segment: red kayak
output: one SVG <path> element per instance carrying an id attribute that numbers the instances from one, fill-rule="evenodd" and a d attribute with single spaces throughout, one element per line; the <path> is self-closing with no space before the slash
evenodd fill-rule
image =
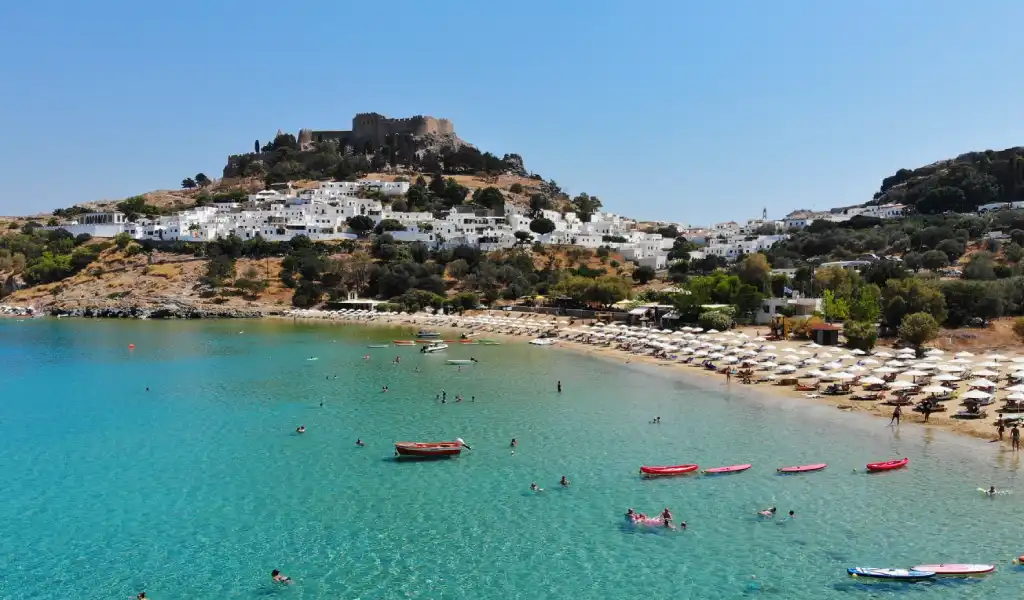
<path id="1" fill-rule="evenodd" d="M 903 468 L 908 464 L 909 460 L 907 457 L 902 459 L 873 463 L 869 463 L 865 466 L 869 472 L 877 472 L 893 470 Z"/>
<path id="2" fill-rule="evenodd" d="M 709 475 L 735 473 L 745 471 L 753 466 L 750 464 L 744 464 L 740 465 L 736 465 L 713 468 L 704 470 L 703 473 Z"/>
<path id="3" fill-rule="evenodd" d="M 825 469 L 828 465 L 825 463 L 818 464 L 785 467 L 777 469 L 778 473 L 801 473 L 817 471 Z"/>
<path id="4" fill-rule="evenodd" d="M 684 464 L 686 465 L 664 466 L 640 466 L 640 474 L 645 477 L 675 476 L 687 474 L 697 470 L 699 466 L 695 464 Z"/>

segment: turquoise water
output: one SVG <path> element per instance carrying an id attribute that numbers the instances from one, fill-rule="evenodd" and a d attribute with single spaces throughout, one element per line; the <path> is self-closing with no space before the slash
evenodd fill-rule
<path id="1" fill-rule="evenodd" d="M 1018 481 L 1019 461 L 988 444 L 905 426 L 896 433 L 882 421 L 801 402 L 758 398 L 742 386 L 671 380 L 657 367 L 626 366 L 557 349 L 514 344 L 451 348 L 446 357 L 480 359 L 479 365 L 458 369 L 444 365 L 445 355 L 420 355 L 415 348 L 368 349 L 365 345 L 408 336 L 395 330 L 260 322 L 137 322 L 39 320 L 0 322 L 0 470 L 4 478 L 0 508 L 0 599 L 128 599 L 144 589 L 154 600 L 252 598 L 609 599 L 772 597 L 802 599 L 871 597 L 968 598 L 1020 596 L 1024 578 L 1008 561 L 1024 551 L 1019 538 L 1024 487 Z M 900 585 L 857 584 L 843 574 L 847 566 L 905 566 L 927 562 L 997 562 L 1000 572 L 985 580 Z M 474 448 L 456 461 L 396 464 L 391 445 L 396 440 L 450 439 L 461 436 Z M 692 462 L 708 467 L 752 461 L 753 470 L 733 476 L 642 481 L 637 465 Z M 620 516 L 628 506 L 653 514 L 667 505 L 691 527 L 686 533 L 628 531 Z M 874 476 L 852 472 L 868 461 L 910 456 L 910 469 Z M 774 475 L 776 466 L 828 461 L 826 472 L 788 477 Z M 752 512 L 771 504 L 798 517 L 782 525 L 754 520 Z M 1019 488 L 1016 495 L 985 499 L 976 487 Z M 288 588 L 269 584 L 273 567 L 298 581 Z M 563 473 L 574 483 L 568 490 L 556 485 Z M 441 388 L 448 392 L 448 405 L 433 400 Z M 520 441 L 514 456 L 507 445 L 514 436 Z M 533 481 L 548 491 L 528 493 Z"/>

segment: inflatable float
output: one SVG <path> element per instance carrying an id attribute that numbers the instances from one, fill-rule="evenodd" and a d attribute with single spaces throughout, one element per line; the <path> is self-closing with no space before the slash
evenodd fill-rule
<path id="1" fill-rule="evenodd" d="M 867 568 L 857 567 L 847 569 L 848 574 L 852 577 L 884 580 L 915 581 L 921 581 L 933 578 L 937 575 L 934 571 L 920 571 L 909 569 L 877 568 Z"/>
<path id="2" fill-rule="evenodd" d="M 706 475 L 711 475 L 735 473 L 742 472 L 752 467 L 752 464 L 743 464 L 741 465 L 736 465 L 712 468 L 703 470 L 702 473 Z"/>
<path id="3" fill-rule="evenodd" d="M 962 577 L 981 576 L 989 574 L 995 571 L 995 565 L 991 564 L 933 564 L 929 565 L 918 565 L 910 568 L 914 571 L 934 572 L 937 576 L 944 577 Z"/>
<path id="4" fill-rule="evenodd" d="M 908 464 L 909 460 L 908 458 L 904 458 L 900 459 L 881 462 L 869 463 L 865 466 L 869 472 L 879 472 L 899 469 L 904 467 Z"/>
<path id="5" fill-rule="evenodd" d="M 665 466 L 640 466 L 640 473 L 642 477 L 659 477 L 684 475 L 697 470 L 699 466 L 695 464 L 683 464 L 685 465 Z"/>
<path id="6" fill-rule="evenodd" d="M 819 464 L 814 464 L 784 467 L 777 469 L 777 472 L 781 474 L 791 474 L 811 472 L 823 470 L 827 467 L 827 463 L 821 463 Z"/>

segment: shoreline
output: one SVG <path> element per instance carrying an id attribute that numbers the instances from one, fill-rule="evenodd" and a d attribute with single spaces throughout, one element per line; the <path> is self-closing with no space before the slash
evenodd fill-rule
<path id="1" fill-rule="evenodd" d="M 880 420 L 891 418 L 894 407 L 877 401 L 856 401 L 847 396 L 816 395 L 812 398 L 788 385 L 778 385 L 771 383 L 743 384 L 736 376 L 728 383 L 722 383 L 723 374 L 694 365 L 686 364 L 648 355 L 631 353 L 609 346 L 597 346 L 557 337 L 551 346 L 591 357 L 627 365 L 636 364 L 659 368 L 659 373 L 682 380 L 701 381 L 707 384 L 716 379 L 721 387 L 737 387 L 745 393 L 763 392 L 773 396 L 818 406 L 831 406 L 844 412 L 872 415 Z M 533 321 L 531 330 L 517 333 L 493 331 L 475 328 L 465 321 L 475 315 L 455 316 L 439 316 L 397 315 L 382 313 L 352 317 L 317 311 L 306 316 L 296 314 L 275 316 L 270 318 L 309 322 L 400 327 L 426 327 L 444 332 L 459 334 L 469 331 L 477 331 L 477 337 L 491 338 L 505 342 L 524 343 L 538 336 L 536 329 L 557 324 L 545 315 L 543 322 Z M 907 424 L 927 430 L 939 430 L 958 435 L 991 442 L 998 441 L 995 426 L 986 420 L 964 420 L 951 418 L 950 413 L 933 413 L 925 423 L 923 415 L 904 407 L 900 424 Z M 1012 453 L 1008 433 L 999 447 L 1000 452 Z M 781 346 L 800 347 L 805 342 L 784 341 L 771 343 Z M 515 313 L 523 316 L 520 320 L 528 322 L 533 313 Z M 557 326 L 568 326 L 568 320 L 563 318 L 566 322 L 558 321 Z M 480 311 L 481 316 L 500 311 Z M 757 327 L 736 329 L 753 332 Z M 439 319 L 446 319 L 449 323 L 437 323 Z"/>

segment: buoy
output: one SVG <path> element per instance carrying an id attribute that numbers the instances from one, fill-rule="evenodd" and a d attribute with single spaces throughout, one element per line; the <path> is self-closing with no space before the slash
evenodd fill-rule
<path id="1" fill-rule="evenodd" d="M 135 345 L 133 344 L 129 344 L 129 349 L 134 349 L 135 347 Z"/>

